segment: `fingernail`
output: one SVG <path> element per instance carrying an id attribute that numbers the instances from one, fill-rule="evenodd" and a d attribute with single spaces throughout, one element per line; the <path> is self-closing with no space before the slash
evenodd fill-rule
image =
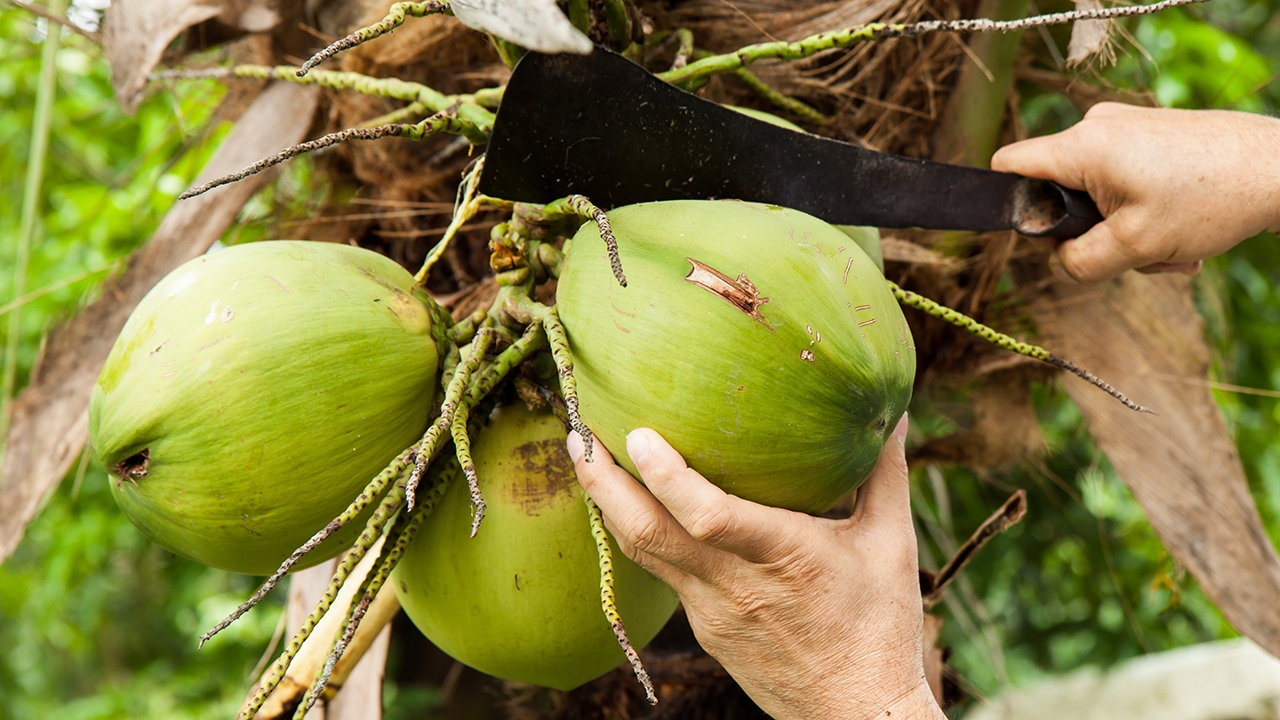
<path id="1" fill-rule="evenodd" d="M 572 461 L 576 464 L 581 460 L 584 454 L 585 450 L 583 439 L 576 431 L 571 431 L 568 436 L 566 443 L 567 449 Z"/>
<path id="2" fill-rule="evenodd" d="M 650 441 L 646 433 L 639 429 L 637 429 L 628 434 L 626 443 L 628 454 L 634 463 L 641 463 L 647 458 L 650 452 Z"/>
<path id="3" fill-rule="evenodd" d="M 904 412 L 893 432 L 893 434 L 900 442 L 905 443 L 905 438 L 907 434 L 909 424 L 908 421 L 908 415 Z"/>
<path id="4" fill-rule="evenodd" d="M 1196 261 L 1188 264 L 1185 269 L 1184 267 L 1183 273 L 1188 276 L 1193 276 L 1199 273 L 1203 265 L 1202 261 Z"/>

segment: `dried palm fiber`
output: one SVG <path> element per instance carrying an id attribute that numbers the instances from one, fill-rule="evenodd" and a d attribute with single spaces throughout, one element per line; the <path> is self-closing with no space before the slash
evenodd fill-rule
<path id="1" fill-rule="evenodd" d="M 915 38 L 862 44 L 849 49 L 830 50 L 800 63 L 762 62 L 752 65 L 751 70 L 779 90 L 810 103 L 833 119 L 818 132 L 883 151 L 921 157 L 930 155 L 929 143 L 964 52 L 961 39 L 949 34 L 933 34 Z M 802 0 L 686 0 L 658 16 L 662 27 L 690 27 L 699 46 L 722 53 L 749 44 L 774 40 L 794 40 L 817 33 L 878 21 L 899 22 L 966 17 L 973 12 L 969 0 L 854 0 L 850 2 Z M 725 99 L 742 100 L 749 94 L 732 80 L 723 80 L 712 90 L 729 96 Z"/>
<path id="2" fill-rule="evenodd" d="M 349 234 L 344 239 L 383 253 L 415 271 L 448 224 L 460 176 L 471 158 L 466 142 L 448 134 L 414 141 L 395 138 L 347 143 L 317 157 L 327 183 L 340 190 L 321 214 L 325 216 L 294 233 L 307 237 L 330 236 L 340 215 L 354 220 L 337 224 Z M 410 21 L 395 32 L 342 54 L 332 63 L 333 69 L 423 83 L 446 94 L 463 93 L 504 84 L 509 73 L 484 35 L 469 29 L 451 17 L 431 16 Z M 434 292 L 451 293 L 470 285 L 488 272 L 487 226 L 463 230 L 428 286 Z M 328 92 L 330 107 L 323 133 L 354 127 L 403 107 L 406 103 L 349 92 Z M 332 11 L 319 17 L 327 41 L 382 19 L 394 0 L 366 1 L 359 3 L 330 3 Z"/>

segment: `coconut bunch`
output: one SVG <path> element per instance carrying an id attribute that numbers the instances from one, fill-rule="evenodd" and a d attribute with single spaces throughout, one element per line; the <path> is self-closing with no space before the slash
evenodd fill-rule
<path id="1" fill-rule="evenodd" d="M 562 445 L 569 429 L 616 449 L 636 426 L 656 427 L 706 478 L 745 498 L 809 513 L 826 513 L 865 479 L 910 399 L 917 372 L 916 344 L 903 305 L 1022 359 L 1075 372 L 1133 409 L 1143 409 L 1102 381 L 1044 349 L 1012 338 L 885 278 L 875 229 L 837 228 L 796 211 L 733 201 L 682 201 L 603 209 L 576 195 L 540 207 L 477 194 L 484 159 L 468 155 L 487 138 L 508 66 L 522 51 L 508 40 L 463 30 L 444 3 L 404 3 L 316 57 L 343 56 L 346 69 L 245 65 L 179 74 L 318 85 L 337 93 L 332 116 L 345 127 L 189 191 L 191 197 L 314 150 L 337 148 L 324 162 L 370 188 L 369 207 L 435 209 L 448 224 L 428 234 L 416 225 L 426 215 L 370 218 L 362 236 L 399 261 L 346 245 L 271 241 L 224 249 L 179 267 L 140 303 L 111 352 L 90 404 L 91 434 L 123 510 L 151 539 L 186 557 L 240 572 L 270 575 L 258 592 L 203 639 L 234 623 L 290 571 L 344 553 L 328 590 L 240 711 L 247 720 L 275 701 L 302 717 L 321 697 L 379 595 L 394 593 L 426 637 L 461 661 L 502 678 L 569 691 L 627 662 L 651 703 L 657 695 L 637 649 L 654 637 L 675 609 L 674 595 L 619 554 L 593 504 L 579 492 Z M 833 134 L 906 150 L 907 139 L 839 104 L 860 86 L 880 98 L 926 91 L 866 85 L 878 65 L 940 63 L 941 45 L 916 39 L 967 25 L 862 22 L 834 33 L 806 34 L 787 47 L 745 44 L 725 54 L 700 47 L 696 30 L 677 24 L 686 4 L 648 14 L 643 7 L 609 2 L 569 4 L 578 31 L 617 48 L 679 86 L 729 98 L 746 88 L 758 104 Z M 783 33 L 845 17 L 839 8 L 815 5 L 812 13 L 776 11 L 768 26 Z M 324 661 L 299 683 L 289 668 L 307 643 L 320 648 Z M 926 5 L 894 6 L 871 17 L 920 18 Z M 327 639 L 310 636 L 330 612 L 339 619 Z M 776 64 L 767 75 L 739 62 L 744 56 Z M 287 702 L 271 698 L 290 681 L 299 689 Z M 566 598 L 593 600 L 558 613 Z M 394 67 L 418 79 L 382 75 Z"/>

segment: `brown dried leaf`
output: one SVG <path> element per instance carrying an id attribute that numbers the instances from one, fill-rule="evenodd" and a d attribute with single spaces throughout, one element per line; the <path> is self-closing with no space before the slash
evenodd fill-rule
<path id="1" fill-rule="evenodd" d="M 1172 556 L 1188 568 L 1235 628 L 1274 655 L 1280 655 L 1280 561 L 1269 541 L 1247 487 L 1244 472 L 1220 410 L 1207 388 L 1166 378 L 1206 378 L 1210 356 L 1186 278 L 1127 273 L 1120 279 L 1096 288 L 1054 286 L 1052 294 L 1031 307 L 1047 346 L 1094 372 L 1156 410 L 1159 415 L 1138 415 L 1082 381 L 1065 377 L 1063 386 L 1080 408 L 1092 434 L 1132 492 Z"/>
<path id="2" fill-rule="evenodd" d="M 133 112 L 140 101 L 150 73 L 159 62 L 166 49 L 184 30 L 216 17 L 222 24 L 248 32 L 264 32 L 273 28 L 280 20 L 276 0 L 115 0 L 106 11 L 103 22 L 103 39 L 105 54 L 112 71 L 112 83 L 119 101 L 126 111 Z"/>
<path id="3" fill-rule="evenodd" d="M 123 275 L 105 282 L 102 297 L 49 335 L 41 357 L 27 387 L 12 406 L 12 415 L 0 477 L 0 563 L 14 550 L 44 497 L 56 486 L 84 446 L 88 436 L 87 405 L 96 377 L 127 317 L 150 288 L 180 264 L 203 253 L 231 225 L 242 206 L 269 178 L 264 174 L 174 205 L 148 243 L 133 254 Z M 265 90 L 241 119 L 193 184 L 197 185 L 300 141 L 308 130 L 320 96 L 314 88 L 281 83 Z"/>
<path id="4" fill-rule="evenodd" d="M 1074 23 L 1068 49 L 1067 64 L 1070 68 L 1086 64 L 1096 57 L 1104 64 L 1113 64 L 1115 60 L 1115 53 L 1111 43 L 1111 20 L 1082 20 Z M 1076 9 L 1082 11 L 1103 9 L 1102 0 L 1076 0 Z"/>

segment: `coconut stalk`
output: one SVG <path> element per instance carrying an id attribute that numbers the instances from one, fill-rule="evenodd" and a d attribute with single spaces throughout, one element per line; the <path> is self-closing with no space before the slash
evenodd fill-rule
<path id="1" fill-rule="evenodd" d="M 935 141 L 934 160 L 988 168 L 991 158 L 998 146 L 1013 80 L 1015 60 L 1022 36 L 1022 31 L 1004 33 L 982 33 L 970 35 L 966 40 L 969 51 L 953 93 L 944 113 Z M 976 12 L 976 16 L 1001 20 L 1012 20 L 1025 16 L 1029 5 L 1028 0 L 982 0 Z"/>
<path id="2" fill-rule="evenodd" d="M 261 710 L 254 716 L 254 720 L 276 720 L 291 716 L 330 654 L 332 639 L 346 621 L 346 613 L 361 585 L 376 563 L 386 536 L 379 539 L 343 584 L 335 601 L 303 645 L 280 683 L 268 697 Z M 325 700 L 330 700 L 335 696 L 382 631 L 400 610 L 398 599 L 391 589 L 384 587 L 371 604 L 346 651 L 335 666 L 324 691 Z M 320 572 L 327 579 L 329 564 L 325 564 Z"/>
<path id="3" fill-rule="evenodd" d="M 26 287 L 30 250 L 35 234 L 48 144 L 53 102 L 57 89 L 56 58 L 60 45 L 61 25 L 47 24 L 41 59 L 30 149 L 21 212 L 21 227 L 15 249 L 13 291 L 13 299 L 21 298 L 26 292 Z M 0 380 L 0 463 L 2 463 L 6 447 L 4 440 L 9 426 L 9 409 L 15 388 L 17 371 L 17 353 L 21 337 L 21 305 L 11 311 L 4 355 L 3 376 Z M 60 14 L 65 3 L 61 0 L 51 0 L 48 10 L 52 14 Z"/>

